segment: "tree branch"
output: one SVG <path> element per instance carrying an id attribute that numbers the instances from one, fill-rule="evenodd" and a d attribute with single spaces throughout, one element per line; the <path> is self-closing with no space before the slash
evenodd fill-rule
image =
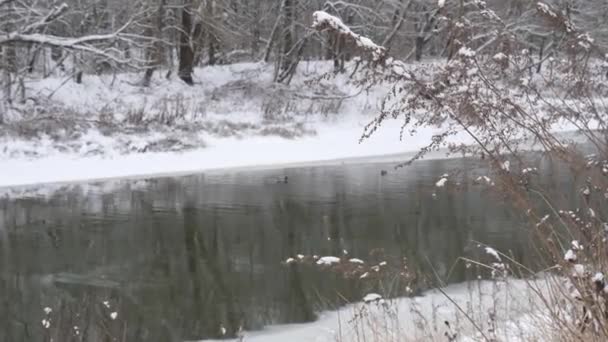
<path id="1" fill-rule="evenodd" d="M 40 20 L 29 25 L 20 31 L 25 34 L 34 32 L 38 29 L 43 27 L 54 21 L 60 17 L 65 13 L 66 13 L 68 9 L 68 5 L 66 3 L 62 3 L 60 6 L 56 7 Z M 10 1 L 12 0 L 5 0 Z"/>

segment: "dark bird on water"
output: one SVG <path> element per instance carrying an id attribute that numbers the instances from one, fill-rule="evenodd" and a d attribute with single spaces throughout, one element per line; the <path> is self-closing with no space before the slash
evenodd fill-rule
<path id="1" fill-rule="evenodd" d="M 385 170 L 381 170 L 380 174 L 382 175 L 380 176 L 384 176 L 388 174 L 389 173 Z"/>
<path id="2" fill-rule="evenodd" d="M 288 182 L 288 176 L 284 176 L 284 178 L 283 179 L 279 179 L 275 182 L 278 184 L 287 184 Z"/>

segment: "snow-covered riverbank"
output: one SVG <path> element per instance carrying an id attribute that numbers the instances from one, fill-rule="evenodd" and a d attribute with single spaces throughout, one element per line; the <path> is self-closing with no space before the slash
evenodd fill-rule
<path id="1" fill-rule="evenodd" d="M 28 93 L 36 94 L 39 102 L 28 102 L 12 112 L 10 119 L 0 131 L 0 187 L 28 186 L 40 184 L 87 181 L 117 178 L 186 174 L 238 168 L 270 168 L 379 160 L 371 157 L 388 156 L 383 161 L 402 161 L 429 144 L 433 136 L 443 132 L 442 128 L 416 127 L 412 121 L 402 133 L 403 119 L 385 121 L 370 139 L 359 142 L 365 127 L 379 112 L 380 104 L 391 85 L 377 85 L 363 91 L 356 85 L 358 75 L 338 74 L 327 80 L 318 80 L 319 76 L 331 70 L 331 64 L 324 62 L 307 62 L 302 64 L 292 83 L 287 86 L 272 82 L 272 65 L 249 63 L 201 68 L 194 71 L 198 84 L 189 87 L 179 80 L 157 77 L 149 88 L 138 85 L 141 74 L 88 75 L 81 84 L 61 78 L 27 79 Z M 462 133 L 448 138 L 451 143 L 471 144 L 474 140 Z M 412 69 L 429 67 L 429 63 L 411 64 Z M 445 152 L 435 152 L 429 157 L 438 158 L 445 157 Z M 566 124 L 561 130 L 573 129 Z"/>
<path id="2" fill-rule="evenodd" d="M 310 342 L 365 341 L 391 342 L 396 341 L 446 341 L 450 340 L 447 336 L 453 337 L 452 341 L 485 341 L 479 330 L 487 337 L 502 341 L 551 341 L 552 337 L 539 328 L 546 324 L 540 299 L 535 292 L 544 293 L 549 284 L 544 280 L 532 281 L 509 279 L 492 281 L 477 281 L 451 285 L 443 289 L 444 293 L 437 290 L 431 290 L 418 297 L 394 299 L 352 304 L 335 311 L 322 313 L 317 321 L 312 323 L 271 326 L 261 331 L 244 333 L 244 342 Z M 473 325 L 469 319 L 473 320 L 477 326 Z"/>
<path id="3" fill-rule="evenodd" d="M 389 88 L 380 86 L 362 92 L 348 75 L 339 74 L 328 81 L 307 82 L 332 69 L 330 64 L 321 62 L 302 63 L 298 75 L 289 86 L 272 83 L 272 66 L 254 63 L 196 69 L 195 76 L 199 83 L 191 87 L 176 79 L 167 80 L 159 76 L 148 89 L 136 84 L 141 75 L 129 74 L 87 76 L 81 84 L 59 78 L 31 79 L 27 81 L 28 93 L 35 94 L 43 102 L 27 103 L 12 113 L 0 136 L 0 187 L 93 180 L 132 176 L 143 177 L 172 174 L 184 174 L 231 168 L 281 167 L 324 162 L 340 163 L 353 158 L 412 153 L 429 144 L 432 137 L 440 129 L 420 128 L 412 135 L 407 130 L 399 140 L 402 122 L 398 120 L 385 124 L 372 138 L 359 142 L 365 126 L 378 113 L 380 101 Z M 464 137 L 453 137 L 452 142 L 469 142 Z"/>
<path id="4" fill-rule="evenodd" d="M 287 139 L 279 137 L 219 138 L 208 139 L 208 147 L 180 152 L 154 152 L 118 155 L 84 157 L 73 154 L 54 154 L 50 156 L 29 159 L 21 158 L 0 160 L 0 187 L 91 180 L 135 176 L 140 177 L 173 174 L 185 174 L 213 170 L 232 168 L 254 168 L 285 167 L 307 164 L 324 163 L 342 163 L 354 158 L 358 161 L 366 157 L 388 155 L 393 155 L 391 160 L 403 160 L 411 153 L 428 144 L 434 132 L 430 129 L 420 130 L 415 137 L 404 137 L 403 141 L 399 140 L 399 126 L 396 121 L 391 127 L 385 127 L 370 139 L 359 143 L 359 139 L 365 123 L 364 119 L 353 118 L 340 123 L 325 123 L 317 126 L 317 135 L 295 139 Z M 457 137 L 455 140 L 466 141 L 465 137 Z"/>

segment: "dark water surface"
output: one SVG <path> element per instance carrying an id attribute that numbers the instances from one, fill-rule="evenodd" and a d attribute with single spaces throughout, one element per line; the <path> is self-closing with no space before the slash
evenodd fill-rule
<path id="1" fill-rule="evenodd" d="M 522 220 L 495 194 L 483 187 L 466 182 L 456 189 L 436 188 L 435 183 L 441 174 L 459 169 L 461 177 L 474 178 L 485 173 L 472 160 L 438 160 L 420 162 L 408 168 L 393 172 L 390 164 L 372 164 L 332 166 L 234 173 L 75 185 L 44 195 L 0 199 L 0 341 L 102 341 L 172 341 L 217 337 L 223 325 L 231 335 L 241 324 L 247 329 L 257 329 L 267 324 L 311 321 L 317 312 L 351 300 L 356 302 L 368 291 L 386 291 L 386 283 L 373 279 L 349 279 L 312 265 L 284 265 L 282 261 L 299 253 L 307 255 L 348 255 L 366 260 L 380 249 L 387 258 L 403 258 L 426 274 L 434 273 L 450 282 L 459 282 L 476 275 L 455 260 L 461 256 L 480 255 L 476 240 L 511 253 L 518 260 L 529 265 L 536 256 L 527 248 L 528 234 Z M 44 329 L 42 319 L 50 319 L 50 328 Z M 389 170 L 388 176 L 380 176 L 381 169 Z M 392 294 L 402 294 L 395 285 Z M 288 176 L 288 183 L 276 183 Z M 47 316 L 45 306 L 53 309 Z M 557 173 L 548 179 L 560 179 Z M 565 186 L 556 180 L 556 187 Z"/>

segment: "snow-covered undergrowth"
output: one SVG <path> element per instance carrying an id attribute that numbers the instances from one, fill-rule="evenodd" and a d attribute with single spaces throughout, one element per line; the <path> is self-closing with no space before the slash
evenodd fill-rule
<path id="1" fill-rule="evenodd" d="M 305 69 L 290 87 L 272 83 L 272 65 L 246 63 L 195 69 L 194 73 L 198 83 L 191 87 L 175 77 L 166 80 L 159 71 L 149 87 L 140 86 L 141 74 L 128 73 L 112 75 L 86 75 L 80 85 L 68 77 L 30 78 L 26 83 L 28 100 L 4 115 L 6 123 L 1 130 L 5 148 L 0 152 L 2 157 L 46 156 L 55 153 L 73 152 L 85 156 L 193 149 L 203 147 L 208 137 L 280 136 L 286 138 L 294 138 L 315 134 L 314 129 L 305 127 L 311 116 L 322 113 L 329 115 L 343 112 L 338 101 L 315 101 L 304 98 L 311 91 L 302 84 L 309 74 L 318 75 L 328 70 L 323 64 L 314 64 L 306 74 Z M 341 91 L 351 90 L 344 86 L 339 88 L 325 84 L 328 95 L 341 96 Z"/>
<path id="2" fill-rule="evenodd" d="M 545 306 L 538 294 L 547 294 L 555 279 L 542 278 L 537 280 L 523 280 L 508 278 L 504 280 L 487 280 L 451 285 L 441 290 L 430 290 L 419 296 L 409 298 L 383 299 L 376 294 L 369 294 L 359 303 L 349 305 L 335 311 L 321 313 L 317 321 L 312 323 L 272 326 L 258 332 L 248 332 L 244 334 L 244 341 L 254 342 L 259 341 L 269 342 L 280 341 L 305 342 L 368 341 L 384 342 L 403 341 L 482 341 L 486 339 L 496 341 L 552 341 L 558 331 L 548 331 L 550 324 Z"/>
<path id="3" fill-rule="evenodd" d="M 81 85 L 63 78 L 30 79 L 26 81 L 27 93 L 33 98 L 10 112 L 7 123 L 0 128 L 0 186 L 6 186 L 121 177 L 196 172 L 205 170 L 322 161 L 411 152 L 426 146 L 436 131 L 430 128 L 419 128 L 414 135 L 407 134 L 399 141 L 401 122 L 393 120 L 372 138 L 359 143 L 364 128 L 378 112 L 379 103 L 390 87 L 382 85 L 363 91 L 356 84 L 358 78 L 347 73 L 326 79 L 318 77 L 332 70 L 331 64 L 324 62 L 302 62 L 292 83 L 286 86 L 272 82 L 272 65 L 249 63 L 195 69 L 195 79 L 199 82 L 191 87 L 175 78 L 167 79 L 159 72 L 149 88 L 139 86 L 140 74 L 85 76 Z M 453 137 L 453 142 L 466 142 L 465 137 Z M 425 68 L 425 64 L 414 64 L 411 68 Z"/>
<path id="4" fill-rule="evenodd" d="M 393 84 L 381 82 L 362 89 L 366 72 L 352 72 L 356 62 L 351 62 L 345 73 L 327 77 L 321 76 L 333 74 L 331 62 L 301 62 L 290 86 L 272 82 L 273 66 L 261 63 L 247 63 L 199 68 L 194 73 L 197 83 L 190 87 L 175 77 L 167 79 L 164 72 L 157 72 L 149 87 L 140 86 L 142 74 L 86 75 L 80 85 L 63 77 L 30 78 L 25 81 L 28 97 L 26 104 L 17 104 L 4 115 L 5 122 L 0 128 L 0 187 L 135 176 L 149 176 L 241 167 L 263 167 L 416 152 L 433 142 L 433 136 L 446 130 L 411 122 L 402 133 L 403 118 L 388 120 L 369 138 L 359 142 L 366 127 L 379 112 L 382 102 Z M 415 73 L 429 74 L 438 68 L 437 62 L 399 64 Z M 464 133 L 448 137 L 446 143 L 471 144 L 473 140 Z M 565 123 L 559 130 L 577 128 Z M 434 154 L 442 158 L 444 152 Z"/>

